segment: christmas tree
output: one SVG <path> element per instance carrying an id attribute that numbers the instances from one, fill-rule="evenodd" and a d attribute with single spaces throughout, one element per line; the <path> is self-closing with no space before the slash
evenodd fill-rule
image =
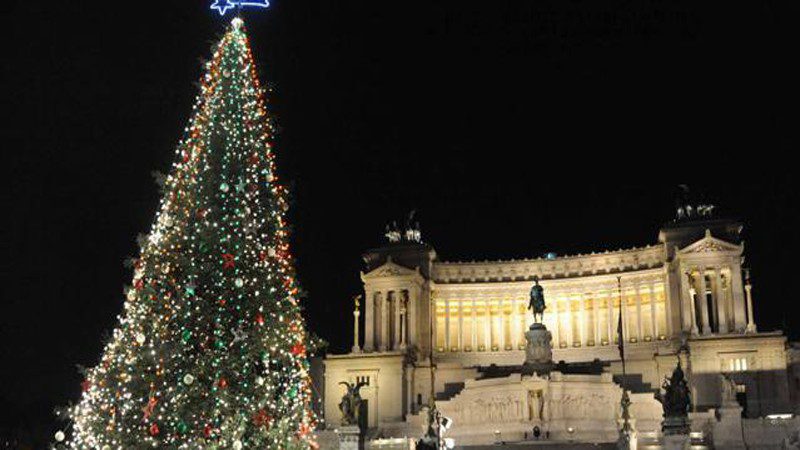
<path id="1" fill-rule="evenodd" d="M 137 449 L 152 448 L 197 449 L 234 448 L 289 449 L 314 447 L 310 430 L 314 425 L 306 351 L 306 336 L 297 298 L 298 290 L 288 243 L 287 192 L 278 182 L 270 140 L 273 131 L 242 19 L 235 18 L 218 44 L 201 80 L 201 90 L 183 138 L 179 143 L 173 168 L 162 184 L 164 193 L 151 233 L 141 243 L 141 255 L 133 261 L 133 284 L 127 288 L 123 312 L 98 365 L 86 373 L 81 401 L 69 410 L 72 431 L 56 435 L 61 447 L 80 449 Z"/>

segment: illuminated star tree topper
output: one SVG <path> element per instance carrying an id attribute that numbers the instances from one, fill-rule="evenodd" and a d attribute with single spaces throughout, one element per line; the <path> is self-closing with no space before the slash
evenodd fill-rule
<path id="1" fill-rule="evenodd" d="M 251 7 L 256 8 L 266 8 L 270 6 L 269 0 L 214 0 L 214 2 L 211 6 L 211 9 L 219 11 L 220 16 L 224 16 L 228 10 L 239 9 Z"/>

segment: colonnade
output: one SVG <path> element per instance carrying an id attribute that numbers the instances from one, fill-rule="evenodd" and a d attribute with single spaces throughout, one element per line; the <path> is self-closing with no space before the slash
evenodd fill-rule
<path id="1" fill-rule="evenodd" d="M 633 342 L 666 339 L 672 332 L 668 318 L 670 313 L 663 282 L 655 279 L 623 285 L 621 306 L 619 291 L 613 286 L 589 288 L 577 286 L 573 288 L 551 289 L 545 286 L 547 306 L 543 321 L 553 335 L 553 345 L 557 347 L 588 347 L 614 344 L 617 334 L 616 326 L 621 308 L 625 339 Z M 492 291 L 464 291 L 443 289 L 436 293 L 435 322 L 436 349 L 441 352 L 478 351 L 504 351 L 524 349 L 526 343 L 524 334 L 532 322 L 532 316 L 528 309 L 528 290 Z"/>
<path id="2" fill-rule="evenodd" d="M 688 267 L 682 267 L 682 294 L 684 314 L 683 318 L 684 328 L 688 328 L 693 334 L 724 334 L 739 330 L 756 331 L 752 312 L 752 301 L 750 293 L 750 285 L 743 286 L 740 270 L 731 270 L 730 266 L 710 265 L 695 265 Z"/>
<path id="3" fill-rule="evenodd" d="M 726 265 L 696 265 L 681 267 L 681 305 L 669 303 L 664 276 L 646 275 L 622 281 L 621 293 L 615 279 L 597 283 L 566 285 L 544 285 L 547 307 L 544 316 L 544 323 L 553 335 L 553 347 L 570 348 L 614 345 L 617 341 L 617 325 L 621 312 L 624 339 L 629 342 L 647 342 L 667 339 L 679 330 L 673 330 L 673 313 L 677 326 L 680 314 L 682 329 L 696 334 L 725 333 L 736 331 L 755 331 L 749 282 L 744 286 L 740 271 Z M 528 309 L 529 286 L 458 286 L 446 284 L 433 288 L 434 348 L 440 352 L 500 351 L 523 350 L 526 343 L 524 334 L 532 322 L 532 315 Z M 428 313 L 419 309 L 422 286 L 412 285 L 382 289 L 374 286 L 366 294 L 364 321 L 364 351 L 402 351 L 416 343 L 418 333 L 428 333 Z"/>
<path id="4" fill-rule="evenodd" d="M 371 291 L 366 293 L 364 342 L 364 351 L 397 351 L 404 350 L 410 345 L 416 344 L 416 335 L 408 330 L 416 330 L 417 305 L 419 294 L 417 289 L 392 289 Z"/>

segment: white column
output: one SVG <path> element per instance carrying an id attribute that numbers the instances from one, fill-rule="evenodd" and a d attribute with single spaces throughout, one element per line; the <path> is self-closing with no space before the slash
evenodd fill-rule
<path id="1" fill-rule="evenodd" d="M 560 348 L 560 345 L 563 339 L 562 330 L 558 301 L 557 299 L 553 302 L 553 306 L 555 315 L 555 327 L 554 334 L 556 342 L 556 347 Z"/>
<path id="2" fill-rule="evenodd" d="M 752 299 L 752 285 L 749 280 L 745 283 L 746 300 L 747 306 L 748 320 L 746 330 L 748 332 L 756 332 L 757 330 L 754 320 L 753 306 Z"/>
<path id="3" fill-rule="evenodd" d="M 473 296 L 472 303 L 472 319 L 471 336 L 470 345 L 473 351 L 477 351 L 477 339 L 478 335 L 477 330 L 477 321 L 476 302 Z"/>
<path id="4" fill-rule="evenodd" d="M 519 318 L 520 334 L 522 338 L 519 343 L 523 344 L 527 341 L 524 340 L 524 334 L 528 329 L 528 310 L 524 309 L 522 313 L 520 314 Z M 520 302 L 523 307 L 528 303 L 524 299 Z M 542 319 L 544 325 L 544 313 Z"/>
<path id="5" fill-rule="evenodd" d="M 601 340 L 600 326 L 599 309 L 599 304 L 598 299 L 595 293 L 592 293 L 593 318 L 594 326 L 593 332 L 594 334 L 594 345 L 599 347 Z"/>
<path id="6" fill-rule="evenodd" d="M 374 350 L 374 309 L 375 295 L 374 291 L 365 291 L 365 319 L 364 342 L 364 352 L 370 352 Z"/>
<path id="7" fill-rule="evenodd" d="M 512 349 L 515 350 L 519 348 L 520 326 L 518 316 L 518 304 L 515 298 L 513 296 L 510 300 L 512 309 L 510 318 L 511 322 L 511 341 Z"/>
<path id="8" fill-rule="evenodd" d="M 668 337 L 673 335 L 674 318 L 672 309 L 673 303 L 676 300 L 674 287 L 675 283 L 674 277 L 671 274 L 669 267 L 665 266 L 663 282 L 664 302 L 665 330 L 663 330 L 663 334 Z M 678 311 L 680 311 L 680 294 L 681 290 L 678 289 L 677 299 L 678 301 Z M 681 276 L 679 272 L 677 280 L 679 281 Z"/>
<path id="9" fill-rule="evenodd" d="M 637 341 L 643 341 L 643 327 L 642 304 L 641 291 L 641 287 L 638 283 L 635 287 L 636 303 L 637 327 Z"/>
<path id="10" fill-rule="evenodd" d="M 573 347 L 574 343 L 574 327 L 572 311 L 572 305 L 571 300 L 567 295 L 565 298 L 566 311 L 567 323 L 567 343 L 568 347 Z"/>
<path id="11" fill-rule="evenodd" d="M 718 333 L 723 334 L 728 333 L 728 317 L 727 298 L 722 277 L 721 268 L 717 266 L 714 269 L 715 279 L 716 285 L 714 291 L 716 299 L 718 323 Z"/>
<path id="12" fill-rule="evenodd" d="M 401 333 L 401 329 L 400 325 L 401 321 L 401 305 L 399 291 L 392 291 L 391 294 L 392 299 L 391 303 L 391 307 L 393 308 L 394 319 L 393 334 L 393 349 L 398 351 L 400 347 Z"/>
<path id="13" fill-rule="evenodd" d="M 609 293 L 607 301 L 607 334 L 609 345 L 613 345 L 614 339 L 614 322 L 613 318 L 614 304 L 614 296 Z"/>
<path id="14" fill-rule="evenodd" d="M 463 322 L 463 303 L 464 303 L 463 299 L 458 299 L 458 315 L 459 313 L 458 322 L 458 341 L 457 343 L 459 351 L 464 351 L 463 336 L 463 329 L 464 331 Z"/>
<path id="15" fill-rule="evenodd" d="M 378 297 L 380 308 L 380 335 L 379 350 L 384 351 L 388 350 L 389 338 L 389 319 L 388 312 L 389 314 L 388 301 L 388 292 L 386 293 L 381 292 Z"/>
<path id="16" fill-rule="evenodd" d="M 400 350 L 405 350 L 407 347 L 408 312 L 407 297 L 404 291 L 399 291 L 400 321 Z"/>
<path id="17" fill-rule="evenodd" d="M 450 351 L 450 308 L 450 299 L 447 297 L 445 297 L 445 316 L 444 320 L 445 324 L 445 330 L 444 343 L 445 351 L 448 352 Z"/>
<path id="18" fill-rule="evenodd" d="M 407 337 L 407 343 L 412 346 L 417 345 L 417 334 L 420 332 L 417 325 L 418 313 L 417 303 L 419 298 L 418 289 L 416 286 L 411 286 L 407 292 L 407 302 L 408 316 L 406 320 L 408 324 Z"/>
<path id="19" fill-rule="evenodd" d="M 485 309 L 484 332 L 484 345 L 486 351 L 491 351 L 492 335 L 492 318 L 490 304 L 490 300 L 487 298 L 485 298 Z"/>
<path id="20" fill-rule="evenodd" d="M 711 331 L 709 323 L 709 317 L 708 304 L 706 294 L 707 288 L 705 278 L 705 267 L 701 267 L 699 270 L 698 285 L 698 291 L 697 298 L 700 304 L 701 317 L 702 323 L 702 334 L 710 334 Z"/>
<path id="21" fill-rule="evenodd" d="M 650 301 L 651 311 L 651 336 L 653 341 L 658 340 L 659 336 L 658 322 L 657 315 L 657 307 L 654 287 L 652 283 L 649 283 L 647 287 Z"/>
<path id="22" fill-rule="evenodd" d="M 623 332 L 622 330 L 623 339 L 628 340 L 630 339 L 630 332 L 629 325 L 630 319 L 629 314 L 628 307 L 624 291 L 623 289 L 620 294 L 618 290 L 618 295 L 620 303 L 620 313 L 622 316 L 622 324 Z"/>
<path id="23" fill-rule="evenodd" d="M 405 337 L 407 329 L 406 321 L 407 319 L 407 311 L 405 306 L 401 305 L 400 310 L 400 341 L 399 350 L 406 350 L 406 337 Z"/>
<path id="24" fill-rule="evenodd" d="M 424 297 L 427 301 L 426 310 L 426 320 L 420 322 L 423 323 L 427 322 L 427 323 L 431 328 L 431 330 L 424 330 L 428 333 L 420 334 L 420 340 L 423 342 L 430 340 L 429 344 L 432 351 L 437 351 L 440 344 L 438 341 L 438 312 L 437 297 L 440 295 L 439 292 L 433 289 L 430 283 L 426 283 L 420 293 L 420 299 Z"/>
<path id="25" fill-rule="evenodd" d="M 685 327 L 688 323 L 690 333 L 696 336 L 699 332 L 698 327 L 696 322 L 697 308 L 695 297 L 696 295 L 696 290 L 694 287 L 694 282 L 691 273 L 687 270 L 683 276 L 681 286 L 685 296 L 686 301 L 683 308 L 684 314 L 683 318 Z"/>
<path id="26" fill-rule="evenodd" d="M 746 316 L 746 302 L 742 279 L 741 267 L 738 261 L 732 259 L 730 264 L 731 280 L 731 286 L 734 321 L 734 329 L 737 331 L 745 330 L 748 320 Z"/>
<path id="27" fill-rule="evenodd" d="M 678 272 L 678 277 L 674 276 L 668 264 L 664 264 L 664 271 L 663 281 L 664 291 L 664 327 L 663 334 L 668 337 L 672 336 L 672 329 L 674 325 L 674 319 L 672 309 L 673 302 L 679 309 L 675 309 L 680 317 L 682 293 L 680 286 L 681 272 Z M 679 327 L 682 326 L 679 317 L 678 320 Z"/>
<path id="28" fill-rule="evenodd" d="M 503 299 L 504 298 L 500 297 L 500 301 L 497 308 L 497 332 L 499 335 L 497 338 L 497 349 L 501 351 L 506 350 L 506 314 L 503 310 Z"/>
<path id="29" fill-rule="evenodd" d="M 581 323 L 579 327 L 580 329 L 580 340 L 581 346 L 586 346 L 588 339 L 588 320 L 586 316 L 586 299 L 585 295 L 582 291 L 578 296 L 579 314 L 579 319 Z"/>
<path id="30" fill-rule="evenodd" d="M 359 322 L 360 310 L 358 304 L 358 299 L 356 302 L 353 313 L 354 319 L 354 338 L 353 345 L 351 349 L 351 353 L 360 353 L 361 351 L 359 344 Z"/>
<path id="31" fill-rule="evenodd" d="M 694 280 L 691 273 L 687 271 L 684 275 L 686 277 L 683 283 L 681 283 L 686 293 L 687 303 L 685 311 L 689 318 L 689 326 L 692 334 L 699 334 L 700 332 L 697 326 L 697 302 L 695 298 L 697 295 L 697 290 L 694 286 Z"/>

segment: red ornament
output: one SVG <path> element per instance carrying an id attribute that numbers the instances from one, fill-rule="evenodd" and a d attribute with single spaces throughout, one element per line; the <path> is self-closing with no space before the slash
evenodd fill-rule
<path id="1" fill-rule="evenodd" d="M 227 302 L 226 299 L 219 299 L 218 302 L 220 306 L 225 306 Z"/>
<path id="2" fill-rule="evenodd" d="M 223 377 L 219 379 L 218 383 L 218 387 L 225 389 L 228 385 L 227 379 Z"/>
<path id="3" fill-rule="evenodd" d="M 258 153 L 255 153 L 250 156 L 249 161 L 251 165 L 257 165 L 260 159 Z"/>
<path id="4" fill-rule="evenodd" d="M 260 326 L 262 326 L 263 325 L 265 320 L 264 319 L 263 315 L 261 313 L 257 313 L 255 319 L 256 323 Z"/>
<path id="5" fill-rule="evenodd" d="M 81 384 L 81 388 L 83 392 L 84 392 L 88 391 L 91 387 L 91 382 L 88 380 L 84 380 Z"/>
<path id="6" fill-rule="evenodd" d="M 158 425 L 155 423 L 154 423 L 150 426 L 149 431 L 152 436 L 156 436 L 158 435 L 160 431 Z"/>
<path id="7" fill-rule="evenodd" d="M 235 266 L 235 259 L 234 255 L 230 254 L 224 254 L 222 255 L 223 261 L 223 269 L 227 269 L 236 267 Z"/>
<path id="8" fill-rule="evenodd" d="M 211 427 L 212 426 L 208 424 L 204 426 L 203 433 L 205 437 L 209 437 L 211 436 L 213 432 L 213 428 Z"/>
<path id="9" fill-rule="evenodd" d="M 136 290 L 141 290 L 143 287 L 144 283 L 142 279 L 140 278 L 134 282 L 134 286 Z"/>
<path id="10" fill-rule="evenodd" d="M 292 348 L 292 353 L 297 356 L 305 354 L 306 350 L 305 344 L 301 343 L 296 343 Z"/>
<path id="11" fill-rule="evenodd" d="M 264 409 L 260 409 L 257 413 L 253 415 L 252 419 L 254 424 L 258 427 L 262 426 L 269 427 L 271 422 L 271 418 Z"/>

